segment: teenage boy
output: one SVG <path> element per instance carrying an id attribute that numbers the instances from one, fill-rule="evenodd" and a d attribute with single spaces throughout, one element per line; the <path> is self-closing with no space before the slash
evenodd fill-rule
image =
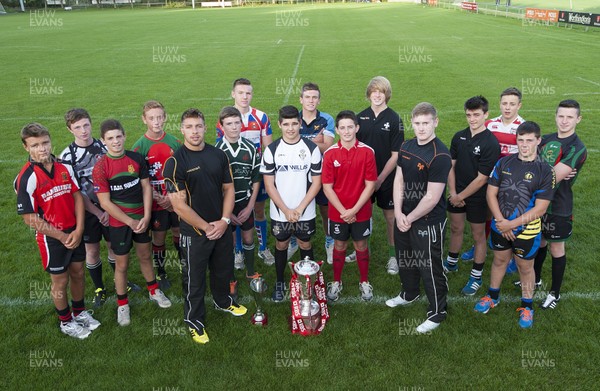
<path id="1" fill-rule="evenodd" d="M 267 147 L 264 152 L 260 170 L 263 175 L 265 186 L 270 198 L 270 212 L 272 233 L 276 240 L 275 264 L 276 268 L 276 282 L 272 297 L 273 301 L 280 302 L 284 300 L 285 291 L 284 276 L 287 258 L 287 250 L 291 236 L 296 236 L 300 250 L 301 259 L 307 258 L 314 259 L 313 251 L 310 241 L 315 232 L 315 198 L 321 186 L 321 154 L 316 144 L 300 136 L 300 115 L 298 109 L 293 106 L 284 106 L 279 111 L 279 117 L 278 124 L 283 135 Z"/>
<path id="2" fill-rule="evenodd" d="M 85 109 L 75 108 L 68 111 L 65 116 L 66 127 L 74 137 L 74 141 L 60 153 L 59 159 L 63 162 L 71 165 L 79 181 L 85 207 L 85 224 L 83 236 L 86 253 L 86 267 L 95 286 L 94 301 L 95 308 L 101 305 L 106 301 L 106 289 L 103 281 L 102 262 L 100 255 L 100 242 L 103 237 L 108 249 L 108 260 L 114 272 L 115 266 L 115 256 L 111 247 L 108 229 L 108 213 L 102 209 L 93 188 L 92 171 L 97 162 L 106 152 L 106 148 L 101 141 L 92 137 L 92 124 L 90 115 Z M 134 286 L 139 290 L 138 285 L 132 284 Z"/>
<path id="3" fill-rule="evenodd" d="M 487 201 L 493 215 L 491 236 L 489 244 L 494 253 L 494 258 L 492 266 L 488 294 L 475 305 L 474 310 L 485 314 L 499 304 L 500 287 L 509 261 L 512 255 L 516 260 L 522 285 L 521 305 L 517 310 L 519 314 L 519 325 L 523 328 L 530 328 L 533 324 L 534 263 L 533 261 L 538 251 L 541 238 L 541 219 L 553 197 L 555 180 L 554 172 L 550 165 L 539 158 L 537 152 L 541 139 L 541 133 L 538 124 L 534 122 L 525 122 L 517 128 L 518 153 L 501 159 L 495 166 L 489 180 L 487 191 Z"/>
<path id="4" fill-rule="evenodd" d="M 101 125 L 101 138 L 107 148 L 107 154 L 100 159 L 93 170 L 94 189 L 102 207 L 109 215 L 109 229 L 112 248 L 116 256 L 115 286 L 117 294 L 117 321 L 120 326 L 130 325 L 130 311 L 127 290 L 127 278 L 130 249 L 134 246 L 147 287 L 150 299 L 156 302 L 162 308 L 171 307 L 171 302 L 158 287 L 151 259 L 151 240 L 149 228 L 152 208 L 152 188 L 149 182 L 148 168 L 144 159 L 140 154 L 125 149 L 125 132 L 120 122 L 114 119 L 107 119 Z"/>
<path id="5" fill-rule="evenodd" d="M 300 131 L 301 137 L 306 138 L 312 141 L 318 146 L 322 155 L 333 144 L 335 137 L 334 121 L 332 116 L 317 109 L 320 103 L 320 90 L 317 84 L 310 82 L 303 85 L 300 97 L 300 103 L 302 107 L 300 112 L 302 121 Z M 322 188 L 316 196 L 316 202 L 319 207 L 323 227 L 325 234 L 325 247 L 328 264 L 332 264 L 333 256 L 334 240 L 328 232 L 328 200 Z M 295 237 L 292 237 L 288 250 L 288 261 L 298 249 Z"/>
<path id="6" fill-rule="evenodd" d="M 336 117 L 335 128 L 340 137 L 340 141 L 326 151 L 323 157 L 322 177 L 323 189 L 331 205 L 328 211 L 329 228 L 327 232 L 334 238 L 333 263 L 333 282 L 330 283 L 327 295 L 330 300 L 337 301 L 343 287 L 341 277 L 346 255 L 348 240 L 352 237 L 357 259 L 360 275 L 359 288 L 362 300 L 369 301 L 373 298 L 373 289 L 368 279 L 369 256 L 368 239 L 372 230 L 372 206 L 370 199 L 374 191 L 377 174 L 374 150 L 356 139 L 356 134 L 359 129 L 358 120 L 354 112 L 350 111 L 342 111 Z"/>
<path id="7" fill-rule="evenodd" d="M 452 140 L 450 150 L 452 161 L 452 167 L 448 179 L 449 194 L 448 205 L 451 227 L 451 235 L 448 256 L 443 266 L 446 272 L 458 271 L 458 256 L 462 245 L 465 222 L 465 218 L 470 223 L 471 231 L 475 245 L 475 255 L 469 280 L 462 290 L 463 295 L 474 295 L 482 284 L 482 275 L 486 254 L 486 246 L 485 225 L 487 213 L 486 193 L 487 179 L 499 157 L 500 147 L 497 138 L 485 127 L 485 122 L 488 115 L 488 100 L 482 96 L 476 96 L 467 100 L 464 105 L 468 127 L 456 133 Z"/>
<path id="8" fill-rule="evenodd" d="M 193 107 L 183 113 L 181 117 L 181 131 L 184 137 L 184 145 L 166 162 L 163 172 L 165 182 L 174 210 L 181 218 L 182 282 L 184 305 L 184 321 L 188 327 L 195 343 L 204 344 L 210 341 L 205 328 L 205 310 L 206 270 L 210 269 L 210 286 L 215 308 L 230 313 L 235 316 L 243 316 L 248 310 L 239 304 L 229 295 L 229 282 L 233 272 L 233 244 L 229 226 L 234 208 L 235 190 L 228 160 L 224 152 L 205 142 L 206 127 L 203 113 Z"/>
<path id="9" fill-rule="evenodd" d="M 370 106 L 358 114 L 360 130 L 357 134 L 357 139 L 369 146 L 375 151 L 378 177 L 376 182 L 375 191 L 372 197 L 372 202 L 377 201 L 377 205 L 381 208 L 386 222 L 389 259 L 387 265 L 388 274 L 398 274 L 398 266 L 394 246 L 394 216 L 393 191 L 394 173 L 399 149 L 404 139 L 404 127 L 402 121 L 397 113 L 387 106 L 393 91 L 389 80 L 381 76 L 377 76 L 370 80 L 366 90 L 366 97 L 370 102 Z M 352 262 L 355 258 L 355 254 L 351 254 L 346 260 Z"/>
<path id="10" fill-rule="evenodd" d="M 254 145 L 248 140 L 240 136 L 242 124 L 242 116 L 238 109 L 230 106 L 223 108 L 219 114 L 219 122 L 224 132 L 224 137 L 214 145 L 225 152 L 228 158 L 231 169 L 235 191 L 235 204 L 231 218 L 232 234 L 235 241 L 235 231 L 237 227 L 241 227 L 244 257 L 235 257 L 234 268 L 240 270 L 246 268 L 246 277 L 250 279 L 258 277 L 254 265 L 254 223 L 253 212 L 261 181 L 260 168 L 260 158 Z M 231 281 L 235 281 L 233 277 Z"/>
<path id="11" fill-rule="evenodd" d="M 39 123 L 31 123 L 24 126 L 21 131 L 21 139 L 25 149 L 29 154 L 29 160 L 23 167 L 14 182 L 14 188 L 17 195 L 17 213 L 23 216 L 24 223 L 36 231 L 36 239 L 40 252 L 43 268 L 51 276 L 51 295 L 60 323 L 60 330 L 66 335 L 81 339 L 88 337 L 93 330 L 100 326 L 100 322 L 95 319 L 85 310 L 84 297 L 85 280 L 83 265 L 85 258 L 85 247 L 81 240 L 84 230 L 85 210 L 84 203 L 76 177 L 71 166 L 58 162 L 51 153 L 52 148 L 50 135 L 47 129 Z M 67 300 L 67 288 L 70 284 L 72 313 Z"/>
<path id="12" fill-rule="evenodd" d="M 250 81 L 244 78 L 234 80 L 231 95 L 234 100 L 234 107 L 238 109 L 242 115 L 242 125 L 241 136 L 251 141 L 255 146 L 258 153 L 262 154 L 264 150 L 272 141 L 272 132 L 270 120 L 266 114 L 250 105 L 253 97 L 253 87 Z M 267 223 L 265 213 L 265 203 L 268 197 L 263 182 L 261 184 L 254 209 L 254 213 L 255 227 L 259 243 L 259 247 L 258 256 L 263 260 L 266 265 L 272 265 L 275 261 L 274 257 L 268 248 L 267 227 Z M 236 230 L 236 257 L 243 257 L 242 246 L 241 232 L 238 227 Z M 220 123 L 217 123 L 216 130 L 216 141 L 220 141 L 224 133 Z"/>
<path id="13" fill-rule="evenodd" d="M 515 87 L 510 87 L 501 92 L 500 98 L 500 107 L 501 115 L 490 120 L 486 121 L 486 126 L 498 140 L 501 149 L 500 154 L 500 158 L 513 154 L 518 152 L 516 141 L 516 130 L 521 123 L 526 121 L 518 114 L 522 106 L 522 94 L 520 90 Z M 462 261 L 472 261 L 474 257 L 474 245 L 472 248 L 461 255 Z M 511 260 L 506 273 L 513 273 L 517 271 L 515 261 Z M 488 215 L 488 221 L 486 221 L 486 237 L 489 237 L 490 229 L 491 215 Z"/>
<path id="14" fill-rule="evenodd" d="M 581 121 L 580 106 L 576 100 L 564 100 L 559 103 L 555 117 L 557 132 L 543 137 L 540 146 L 542 159 L 553 166 L 556 174 L 557 187 L 552 201 L 546 213 L 542 219 L 542 240 L 540 249 L 535 259 L 535 283 L 541 285 L 541 270 L 547 254 L 549 244 L 552 261 L 552 284 L 549 292 L 541 307 L 542 309 L 555 308 L 560 299 L 560 292 L 566 265 L 566 255 L 565 242 L 571 237 L 573 222 L 573 185 L 587 158 L 587 149 L 576 133 L 576 126 Z"/>
<path id="15" fill-rule="evenodd" d="M 417 105 L 412 111 L 411 122 L 416 137 L 403 143 L 399 153 L 394 183 L 395 242 L 400 267 L 399 272 L 403 289 L 398 296 L 386 301 L 388 307 L 405 306 L 418 299 L 420 292 L 420 282 L 422 278 L 429 304 L 426 320 L 415 329 L 419 334 L 428 333 L 437 328 L 447 315 L 447 280 L 444 273 L 442 248 L 444 240 L 446 223 L 446 209 L 445 188 L 451 166 L 451 158 L 447 148 L 435 134 L 435 130 L 439 122 L 436 109 L 430 103 L 424 102 Z"/>
<path id="16" fill-rule="evenodd" d="M 153 198 L 151 223 L 150 228 L 152 232 L 152 247 L 153 263 L 157 270 L 159 287 L 163 290 L 170 288 L 171 284 L 168 278 L 165 266 L 166 247 L 165 242 L 167 231 L 171 229 L 173 245 L 179 255 L 180 250 L 179 241 L 179 220 L 173 209 L 165 188 L 162 172 L 165 162 L 181 145 L 180 140 L 164 131 L 164 124 L 166 120 L 166 113 L 163 105 L 159 101 L 150 100 L 143 105 L 142 120 L 146 128 L 146 133 L 135 142 L 132 149 L 144 157 L 148 167 Z"/>

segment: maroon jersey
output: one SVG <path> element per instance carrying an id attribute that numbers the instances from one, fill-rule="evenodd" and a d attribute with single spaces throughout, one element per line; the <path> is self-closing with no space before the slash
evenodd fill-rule
<path id="1" fill-rule="evenodd" d="M 74 210 L 74 193 L 80 190 L 79 186 L 71 166 L 54 161 L 50 172 L 46 171 L 42 164 L 33 162 L 30 160 L 21 170 L 14 182 L 14 188 L 17 194 L 17 213 L 21 215 L 35 213 L 37 214 L 55 228 L 62 231 L 75 227 L 77 222 Z"/>
<path id="2" fill-rule="evenodd" d="M 105 155 L 98 161 L 93 171 L 93 180 L 95 193 L 110 193 L 111 201 L 121 209 L 125 214 L 139 221 L 144 215 L 143 192 L 140 180 L 149 178 L 149 173 L 145 160 L 140 154 L 130 151 L 125 151 L 125 154 L 117 158 Z M 110 227 L 121 227 L 127 225 L 111 216 L 110 215 L 109 222 Z"/>

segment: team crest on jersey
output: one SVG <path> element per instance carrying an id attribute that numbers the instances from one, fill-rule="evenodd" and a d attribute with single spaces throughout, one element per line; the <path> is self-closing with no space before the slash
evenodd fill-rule
<path id="1" fill-rule="evenodd" d="M 306 151 L 303 149 L 301 149 L 299 153 L 299 155 L 300 159 L 304 160 L 305 159 L 307 155 L 306 156 Z"/>
<path id="2" fill-rule="evenodd" d="M 417 165 L 418 170 L 421 171 L 426 167 L 421 163 L 419 162 Z"/>
<path id="3" fill-rule="evenodd" d="M 383 129 L 386 131 L 389 131 L 390 129 L 390 124 L 391 123 L 387 122 L 383 125 Z"/>
<path id="4" fill-rule="evenodd" d="M 275 236 L 279 235 L 281 232 L 281 227 L 280 229 L 279 225 L 274 224 L 272 228 L 273 234 Z"/>
<path id="5" fill-rule="evenodd" d="M 129 164 L 128 167 L 128 171 L 131 175 L 132 174 L 135 172 L 135 168 L 134 167 L 132 164 Z"/>
<path id="6" fill-rule="evenodd" d="M 62 174 L 61 172 L 61 177 L 63 182 L 68 182 L 68 178 L 67 173 L 63 172 Z"/>
<path id="7" fill-rule="evenodd" d="M 317 131 L 322 127 L 319 125 L 315 125 L 314 128 L 315 131 Z"/>
<path id="8" fill-rule="evenodd" d="M 479 155 L 481 154 L 481 150 L 480 146 L 476 146 L 473 151 L 474 156 L 475 155 Z"/>
<path id="9" fill-rule="evenodd" d="M 524 177 L 524 181 L 531 182 L 532 178 L 533 180 L 534 174 L 531 172 L 529 171 L 525 173 Z"/>
<path id="10" fill-rule="evenodd" d="M 340 233 L 340 225 L 338 224 L 334 224 L 334 234 L 339 235 Z"/>
<path id="11" fill-rule="evenodd" d="M 551 141 L 542 148 L 541 156 L 543 160 L 553 166 L 557 164 L 560 160 L 562 153 L 562 148 L 560 142 L 555 141 Z"/>

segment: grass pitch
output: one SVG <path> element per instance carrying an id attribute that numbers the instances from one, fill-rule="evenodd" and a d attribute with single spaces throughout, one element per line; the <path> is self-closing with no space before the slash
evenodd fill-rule
<path id="1" fill-rule="evenodd" d="M 5 389 L 70 389 L 81 386 L 102 390 L 290 389 L 295 388 L 401 390 L 474 389 L 597 389 L 596 363 L 600 357 L 596 310 L 599 300 L 596 225 L 600 217 L 596 199 L 599 141 L 594 132 L 600 127 L 598 100 L 600 92 L 600 30 L 569 29 L 526 24 L 520 21 L 405 4 L 336 4 L 223 9 L 41 11 L 1 18 L 2 47 L 0 88 L 4 142 L 0 144 L 0 205 L 5 226 L 1 240 L 3 272 L 0 276 L 0 304 L 4 320 L 0 332 L 5 360 L 1 385 Z M 488 289 L 490 254 L 484 274 L 484 286 L 476 298 L 461 297 L 460 290 L 468 278 L 469 264 L 462 264 L 459 273 L 450 275 L 449 318 L 431 335 L 415 336 L 414 328 L 424 319 L 426 303 L 422 300 L 409 308 L 388 309 L 383 302 L 400 291 L 399 277 L 385 274 L 387 252 L 381 215 L 377 209 L 370 278 L 377 295 L 372 303 L 359 303 L 357 264 L 345 267 L 342 300 L 330 306 L 331 318 L 322 336 L 307 338 L 291 335 L 287 325 L 290 304 L 265 304 L 271 321 L 267 328 L 251 327 L 247 316 L 239 320 L 208 309 L 207 328 L 211 341 L 206 347 L 192 344 L 181 321 L 182 308 L 175 261 L 171 255 L 168 269 L 176 284 L 168 293 L 175 305 L 164 311 L 147 301 L 146 294 L 132 294 L 132 325 L 123 329 L 116 325 L 114 297 L 95 314 L 104 324 L 84 342 L 71 339 L 59 333 L 49 295 L 49 278 L 41 268 L 32 233 L 16 214 L 12 181 L 27 157 L 17 133 L 26 122 L 38 121 L 49 127 L 57 153 L 71 141 L 61 116 L 71 107 L 86 107 L 92 115 L 97 136 L 100 121 L 113 116 L 123 121 L 130 146 L 142 134 L 141 107 L 146 100 L 159 99 L 168 110 L 167 131 L 178 135 L 178 115 L 188 107 L 200 107 L 212 126 L 220 108 L 229 103 L 230 84 L 237 77 L 251 78 L 255 91 L 253 105 L 267 112 L 273 120 L 282 104 L 297 104 L 302 83 L 316 81 L 322 89 L 321 109 L 334 115 L 342 109 L 360 110 L 369 105 L 363 95 L 369 79 L 377 74 L 390 78 L 394 90 L 390 106 L 399 112 L 407 126 L 411 108 L 420 101 L 431 101 L 440 111 L 439 137 L 448 145 L 453 134 L 466 126 L 462 105 L 468 97 L 483 93 L 491 102 L 490 115 L 497 116 L 499 91 L 513 84 L 524 91 L 522 116 L 540 123 L 544 133 L 554 132 L 554 109 L 560 100 L 573 97 L 581 102 L 583 119 L 577 130 L 589 149 L 588 161 L 576 185 L 575 232 L 567 246 L 568 262 L 561 304 L 553 311 L 536 310 L 533 330 L 519 330 L 515 311 L 520 294 L 506 277 L 500 306 L 487 315 L 474 314 L 473 304 Z M 549 288 L 550 270 L 548 258 L 538 303 Z M 275 272 L 258 262 L 258 268 L 272 285 Z M 314 239 L 317 256 L 324 257 L 322 233 Z M 248 289 L 241 288 L 242 302 L 253 309 Z M 104 265 L 106 286 L 112 290 L 112 271 Z M 131 279 L 142 282 L 137 265 L 132 262 Z M 331 267 L 324 266 L 326 279 L 331 279 Z M 88 279 L 88 304 L 92 286 Z"/>

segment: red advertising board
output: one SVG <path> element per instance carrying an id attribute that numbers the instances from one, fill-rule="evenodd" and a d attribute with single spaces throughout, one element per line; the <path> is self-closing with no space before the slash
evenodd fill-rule
<path id="1" fill-rule="evenodd" d="M 551 10 L 532 8 L 526 8 L 525 18 L 530 19 L 534 19 L 538 20 L 554 22 L 558 21 L 558 16 L 559 10 Z"/>
<path id="2" fill-rule="evenodd" d="M 478 6 L 476 2 L 469 2 L 463 1 L 465 2 L 461 2 L 461 8 L 467 10 L 473 11 L 477 11 L 478 10 Z"/>

